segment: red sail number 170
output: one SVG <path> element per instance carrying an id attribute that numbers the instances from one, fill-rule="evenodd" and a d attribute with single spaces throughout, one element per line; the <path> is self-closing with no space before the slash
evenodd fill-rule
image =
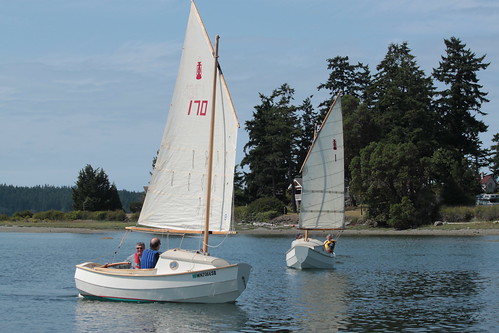
<path id="1" fill-rule="evenodd" d="M 208 101 L 206 100 L 191 100 L 189 104 L 188 113 L 188 115 L 191 115 L 191 110 L 193 113 L 195 109 L 195 115 L 200 116 L 206 116 L 207 112 L 208 105 Z"/>

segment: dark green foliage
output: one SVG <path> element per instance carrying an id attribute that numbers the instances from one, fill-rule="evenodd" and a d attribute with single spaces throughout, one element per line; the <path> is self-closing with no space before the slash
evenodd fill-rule
<path id="1" fill-rule="evenodd" d="M 362 101 L 365 97 L 366 89 L 370 83 L 371 80 L 370 73 L 368 66 L 361 63 L 354 65 L 350 64 L 348 56 L 344 57 L 338 56 L 334 58 L 327 59 L 328 64 L 327 68 L 330 72 L 327 82 L 319 85 L 317 90 L 325 89 L 330 92 L 330 98 L 319 105 L 322 111 L 322 116 L 323 118 L 333 101 L 336 94 L 341 91 L 343 95 L 351 95 Z"/>
<path id="2" fill-rule="evenodd" d="M 0 221 L 5 221 L 9 219 L 9 216 L 5 214 L 0 214 Z"/>
<path id="3" fill-rule="evenodd" d="M 247 212 L 247 216 L 249 220 L 256 221 L 262 221 L 261 218 L 267 218 L 271 219 L 284 213 L 284 208 L 285 206 L 283 202 L 276 198 L 270 197 L 263 197 L 265 198 L 260 198 L 254 201 L 248 205 Z M 273 213 L 267 213 L 271 211 Z M 261 215 L 265 212 L 266 214 Z"/>
<path id="4" fill-rule="evenodd" d="M 435 180 L 433 184 L 433 189 L 439 201 L 445 204 L 451 203 L 468 204 L 474 204 L 474 195 L 480 192 L 479 184 L 471 166 L 467 165 L 468 162 L 465 158 L 463 161 L 461 155 L 455 150 L 440 148 L 434 152 L 430 160 L 430 168 L 429 170 L 431 178 Z M 467 172 L 463 170 L 463 164 L 466 168 Z"/>
<path id="5" fill-rule="evenodd" d="M 83 217 L 83 213 L 85 212 L 79 211 L 70 211 L 65 214 L 65 219 L 68 220 L 72 221 L 75 220 L 80 220 L 84 219 Z"/>
<path id="6" fill-rule="evenodd" d="M 98 211 L 94 212 L 86 211 L 72 211 L 65 213 L 60 211 L 54 210 L 51 210 L 34 213 L 27 211 L 22 211 L 14 213 L 12 219 L 16 220 L 51 221 L 63 221 L 86 220 L 109 221 L 125 221 L 127 217 L 125 212 L 121 210 L 111 211 Z M 5 220 L 9 220 L 8 216 Z"/>
<path id="7" fill-rule="evenodd" d="M 118 209 L 122 210 L 122 205 L 115 185 L 110 183 L 103 169 L 99 168 L 94 170 L 91 165 L 88 165 L 80 171 L 76 184 L 73 188 L 73 206 L 74 210 L 92 211 L 117 210 Z"/>
<path id="8" fill-rule="evenodd" d="M 345 177 L 348 183 L 351 179 L 351 172 L 349 166 L 353 158 L 359 155 L 361 150 L 369 144 L 377 139 L 379 135 L 372 111 L 369 111 L 366 104 L 360 104 L 358 99 L 350 95 L 346 95 L 342 99 L 343 118 L 344 138 Z"/>
<path id="9" fill-rule="evenodd" d="M 113 211 L 107 211 L 106 213 L 105 220 L 110 221 L 125 221 L 126 219 L 126 215 L 124 211 L 122 210 L 117 210 Z"/>
<path id="10" fill-rule="evenodd" d="M 58 187 L 46 185 L 42 186 L 26 187 L 22 187 L 4 184 L 0 186 L 0 213 L 11 215 L 16 211 L 29 210 L 33 212 L 45 211 L 47 210 L 54 209 L 62 211 L 68 211 L 72 209 L 71 191 L 71 187 Z"/>
<path id="11" fill-rule="evenodd" d="M 249 201 L 245 189 L 245 181 L 244 174 L 241 169 L 239 165 L 235 165 L 234 182 L 234 205 L 237 206 L 241 206 L 246 204 L 250 202 Z"/>
<path id="12" fill-rule="evenodd" d="M 298 167 L 301 168 L 310 147 L 314 139 L 315 133 L 317 129 L 321 122 L 321 120 L 319 116 L 319 112 L 314 110 L 311 100 L 311 96 L 307 98 L 301 104 L 297 109 L 299 116 L 299 120 L 300 122 L 298 130 L 300 134 L 296 137 L 297 153 Z"/>
<path id="13" fill-rule="evenodd" d="M 135 213 L 140 213 L 141 210 L 143 205 L 143 201 L 135 201 L 137 202 L 132 202 L 129 204 L 129 208 L 130 212 Z"/>
<path id="14" fill-rule="evenodd" d="M 65 220 L 65 213 L 60 211 L 54 210 L 51 210 L 42 212 L 35 213 L 33 214 L 33 218 L 37 220 L 58 220 L 60 221 Z"/>
<path id="15" fill-rule="evenodd" d="M 281 213 L 283 212 L 275 211 L 268 211 L 264 212 L 256 213 L 253 218 L 254 221 L 257 222 L 268 222 L 277 217 L 283 214 Z"/>
<path id="16" fill-rule="evenodd" d="M 19 211 L 14 213 L 13 216 L 14 218 L 25 219 L 31 218 L 33 216 L 33 212 L 32 212 L 28 210 L 23 210 L 25 211 Z"/>
<path id="17" fill-rule="evenodd" d="M 69 212 L 65 214 L 64 219 L 69 220 L 87 220 L 110 221 L 126 221 L 126 213 L 122 210 L 116 210 L 114 211 L 98 211 L 94 212 L 86 211 L 75 211 Z"/>
<path id="18" fill-rule="evenodd" d="M 417 147 L 413 143 L 397 144 L 372 143 L 361 151 L 361 155 L 352 161 L 352 178 L 351 191 L 359 195 L 368 206 L 368 218 L 378 221 L 381 225 L 385 225 L 394 219 L 391 209 L 393 205 L 401 204 L 403 199 L 408 201 L 417 209 L 412 220 L 412 226 L 430 222 L 434 216 L 436 207 L 435 200 L 431 190 L 431 182 L 424 170 L 426 169 L 426 159 L 421 158 Z M 405 203 L 402 207 L 404 211 L 409 205 Z M 392 212 L 399 214 L 401 209 Z"/>
<path id="19" fill-rule="evenodd" d="M 246 129 L 250 138 L 244 148 L 245 156 L 241 162 L 241 166 L 249 166 L 250 170 L 246 175 L 247 192 L 250 199 L 254 199 L 266 196 L 271 196 L 285 200 L 285 191 L 296 173 L 296 143 L 298 120 L 295 113 L 297 108 L 289 104 L 293 98 L 294 90 L 284 83 L 280 88 L 273 91 L 272 95 L 268 97 L 260 94 L 262 104 L 255 107 L 252 120 L 246 121 Z"/>
<path id="20" fill-rule="evenodd" d="M 447 55 L 434 72 L 434 77 L 449 87 L 435 94 L 432 81 L 419 68 L 406 43 L 390 45 L 386 56 L 379 65 L 366 95 L 368 113 L 372 111 L 372 116 L 367 118 L 371 126 L 366 132 L 373 134 L 368 138 L 376 142 L 359 149 L 359 153 L 349 166 L 352 177 L 351 189 L 353 194 L 369 206 L 368 215 L 382 224 L 386 223 L 397 228 L 408 228 L 431 222 L 440 204 L 472 204 L 479 188 L 477 171 L 487 156 L 486 151 L 480 149 L 478 134 L 485 130 L 486 126 L 471 115 L 470 110 L 482 114 L 479 110 L 482 103 L 487 101 L 476 78 L 476 72 L 489 66 L 481 62 L 484 58 L 477 58 L 457 39 L 446 40 Z M 353 148 L 356 155 L 354 140 L 346 135 L 346 150 Z M 347 115 L 345 123 L 348 127 L 351 119 Z M 433 95 L 438 96 L 434 104 Z"/>
<path id="21" fill-rule="evenodd" d="M 450 205 L 465 204 L 477 193 L 478 189 L 476 179 L 478 179 L 478 170 L 487 164 L 487 151 L 481 148 L 480 134 L 486 131 L 487 127 L 483 121 L 477 119 L 475 115 L 485 115 L 480 109 L 482 104 L 489 101 L 486 98 L 487 93 L 482 91 L 477 75 L 480 70 L 484 70 L 490 65 L 483 62 L 485 56 L 478 57 L 457 38 L 453 37 L 444 41 L 446 46 L 446 55 L 442 57 L 439 67 L 433 70 L 433 77 L 444 85 L 444 89 L 437 92 L 435 101 L 438 114 L 438 135 L 442 148 L 452 152 L 454 162 L 453 177 L 438 181 L 449 183 L 448 190 L 443 192 L 442 198 L 445 203 Z M 460 194 L 455 196 L 455 189 Z"/>
<path id="22" fill-rule="evenodd" d="M 124 190 L 118 190 L 119 198 L 123 206 L 123 208 L 126 212 L 130 213 L 131 212 L 140 212 L 141 209 L 145 198 L 145 192 L 136 192 Z"/>
<path id="23" fill-rule="evenodd" d="M 399 230 L 406 229 L 416 226 L 418 222 L 415 218 L 417 214 L 416 210 L 411 200 L 407 197 L 403 197 L 400 203 L 390 205 L 390 217 L 388 220 L 388 225 L 394 228 Z"/>
<path id="24" fill-rule="evenodd" d="M 453 37 L 444 40 L 446 47 L 446 55 L 442 57 L 439 67 L 433 70 L 434 78 L 445 85 L 445 90 L 438 91 L 436 101 L 440 119 L 441 136 L 444 146 L 456 147 L 464 156 L 469 155 L 476 157 L 481 153 L 479 135 L 487 130 L 487 126 L 472 114 L 485 115 L 480 109 L 482 104 L 489 101 L 484 97 L 488 94 L 482 91 L 477 76 L 478 71 L 486 69 L 490 64 L 483 62 L 485 56 L 478 57 L 457 38 Z"/>
<path id="25" fill-rule="evenodd" d="M 397 143 L 411 142 L 417 145 L 423 156 L 430 155 L 435 145 L 436 121 L 435 115 L 431 109 L 431 98 L 433 90 L 432 82 L 417 65 L 415 58 L 411 53 L 407 43 L 399 44 L 391 44 L 384 59 L 377 67 L 378 72 L 374 76 L 368 91 L 369 104 L 373 112 L 379 135 L 378 141 Z"/>
<path id="26" fill-rule="evenodd" d="M 248 213 L 247 215 L 248 207 L 246 206 L 236 206 L 233 211 L 233 213 L 234 221 L 239 222 L 248 222 L 247 219 Z"/>
<path id="27" fill-rule="evenodd" d="M 0 214 L 5 214 L 10 216 L 18 211 L 28 210 L 34 212 L 41 212 L 51 210 L 55 210 L 65 212 L 72 210 L 72 188 L 67 186 L 61 187 L 49 186 L 49 185 L 29 187 L 21 187 L 9 185 L 0 185 Z M 121 201 L 126 208 L 133 202 L 137 202 L 142 205 L 144 192 L 133 192 L 125 190 L 119 190 L 118 193 Z M 125 209 L 126 213 L 131 211 Z"/>

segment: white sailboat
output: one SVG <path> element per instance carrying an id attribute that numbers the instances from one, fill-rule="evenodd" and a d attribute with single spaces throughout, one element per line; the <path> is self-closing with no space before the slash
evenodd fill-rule
<path id="1" fill-rule="evenodd" d="M 323 241 L 308 237 L 308 230 L 340 230 L 344 228 L 344 166 L 343 129 L 341 99 L 339 93 L 325 117 L 302 166 L 302 196 L 299 223 L 298 229 L 305 229 L 305 237 L 294 240 L 286 254 L 286 263 L 288 267 L 298 269 L 316 268 L 321 269 L 332 268 L 334 263 L 334 252 L 327 252 Z"/>
<path id="2" fill-rule="evenodd" d="M 161 254 L 154 269 L 121 269 L 105 268 L 96 263 L 88 262 L 76 265 L 75 285 L 83 297 L 98 299 L 147 302 L 175 302 L 222 303 L 235 301 L 245 289 L 248 282 L 251 266 L 247 264 L 229 264 L 226 260 L 208 255 L 208 234 L 213 233 L 230 233 L 233 186 L 238 120 L 222 73 L 218 63 L 218 36 L 214 50 L 195 5 L 191 0 L 191 7 L 179 70 L 161 146 L 138 223 L 139 227 L 128 227 L 134 230 L 161 233 L 203 234 L 203 251 L 193 251 L 181 249 L 170 249 Z"/>

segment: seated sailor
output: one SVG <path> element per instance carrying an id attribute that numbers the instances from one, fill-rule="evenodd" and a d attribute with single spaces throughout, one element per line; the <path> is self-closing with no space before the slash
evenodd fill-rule
<path id="1" fill-rule="evenodd" d="M 160 239 L 158 238 L 152 238 L 150 242 L 150 248 L 143 251 L 140 261 L 140 268 L 143 269 L 154 268 L 158 260 L 161 253 L 159 251 L 161 244 Z"/>
<path id="2" fill-rule="evenodd" d="M 324 244 L 326 252 L 331 253 L 335 252 L 334 251 L 334 249 L 336 242 L 336 240 L 332 239 L 332 235 L 330 234 L 329 233 L 326 237 L 326 239 L 324 242 Z"/>

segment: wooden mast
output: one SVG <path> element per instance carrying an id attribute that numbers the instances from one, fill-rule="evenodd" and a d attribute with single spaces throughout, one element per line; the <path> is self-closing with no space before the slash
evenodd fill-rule
<path id="1" fill-rule="evenodd" d="M 210 129 L 209 147 L 208 158 L 207 187 L 205 221 L 204 231 L 203 246 L 203 252 L 206 253 L 208 252 L 209 224 L 211 201 L 212 170 L 213 164 L 213 154 L 214 138 L 215 116 L 216 92 L 216 88 L 218 65 L 218 53 L 219 35 L 217 35 L 215 43 L 214 60 L 214 75 L 213 79 L 212 100 L 212 107 Z"/>

